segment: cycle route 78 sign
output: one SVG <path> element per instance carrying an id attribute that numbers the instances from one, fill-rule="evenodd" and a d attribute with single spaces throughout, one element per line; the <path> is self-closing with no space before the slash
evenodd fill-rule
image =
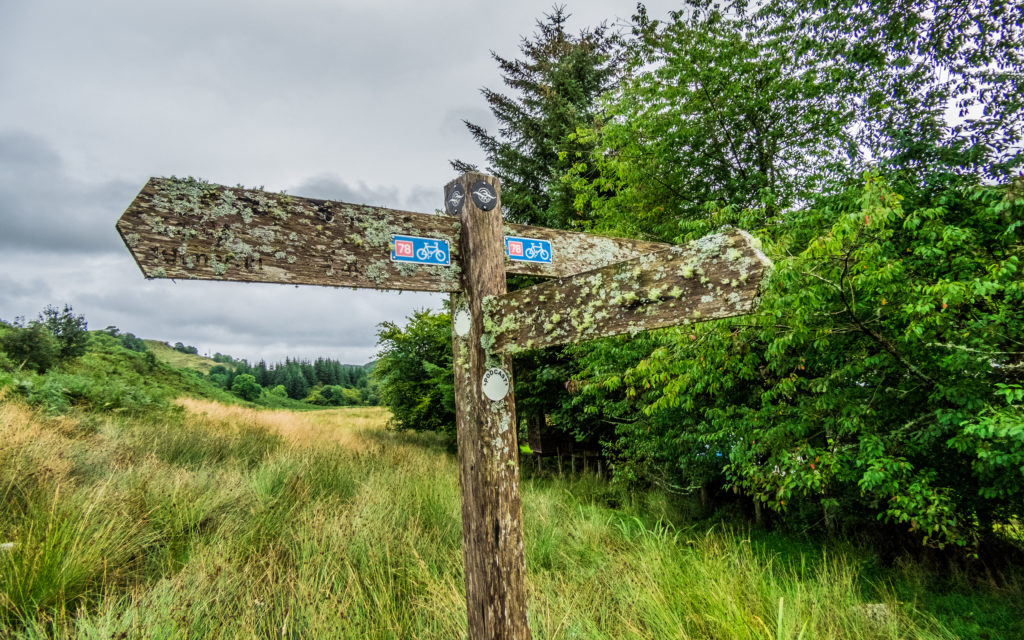
<path id="1" fill-rule="evenodd" d="M 392 252 L 391 257 L 392 261 L 417 264 L 447 266 L 451 264 L 449 243 L 443 240 L 402 235 L 392 235 Z"/>
<path id="2" fill-rule="evenodd" d="M 506 255 L 510 260 L 517 261 L 541 263 L 551 263 L 552 259 L 551 248 L 551 243 L 545 240 L 511 236 L 505 236 L 505 251 Z"/>

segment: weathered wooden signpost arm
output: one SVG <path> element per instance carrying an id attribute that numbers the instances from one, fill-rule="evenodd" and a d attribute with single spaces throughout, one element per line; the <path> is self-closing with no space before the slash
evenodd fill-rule
<path id="1" fill-rule="evenodd" d="M 448 262 L 455 265 L 459 253 L 453 239 L 458 237 L 458 222 L 446 217 L 369 206 L 297 197 L 251 189 L 226 187 L 191 179 L 151 178 L 118 222 L 116 227 L 147 278 L 221 280 L 426 291 L 456 291 L 460 287 L 457 267 L 392 262 L 390 247 L 395 233 L 447 240 L 452 250 Z"/>
<path id="2" fill-rule="evenodd" d="M 503 294 L 506 290 L 500 206 L 500 186 L 496 178 L 473 173 L 465 175 L 445 187 L 446 200 L 457 187 L 466 195 L 458 207 L 448 207 L 461 220 L 462 292 L 452 295 L 453 347 L 459 468 L 462 503 L 463 542 L 469 639 L 529 639 L 526 610 L 525 567 L 522 534 L 517 432 L 510 370 L 506 358 L 485 348 L 482 302 L 485 297 Z M 485 185 L 489 188 L 480 207 L 469 194 Z"/>
<path id="3" fill-rule="evenodd" d="M 505 353 L 571 343 L 607 336 L 751 313 L 756 304 L 762 283 L 771 267 L 771 262 L 759 249 L 759 243 L 744 231 L 735 229 L 704 237 L 694 242 L 565 278 L 553 280 L 485 300 L 485 339 L 493 351 Z"/>
<path id="4" fill-rule="evenodd" d="M 151 178 L 117 223 L 117 229 L 146 277 L 319 285 L 341 287 L 452 292 L 460 287 L 460 224 L 452 218 L 380 207 L 306 198 L 239 187 L 226 187 L 193 179 Z M 545 263 L 513 261 L 501 254 L 501 232 L 496 245 L 507 272 L 557 278 L 663 249 L 669 245 L 509 224 L 504 224 L 504 235 L 524 236 L 548 241 L 557 259 Z M 417 236 L 450 248 L 445 265 L 392 261 L 391 254 L 395 235 Z"/>

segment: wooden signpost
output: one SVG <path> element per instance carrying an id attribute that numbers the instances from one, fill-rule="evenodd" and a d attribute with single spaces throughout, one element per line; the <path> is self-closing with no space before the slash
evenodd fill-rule
<path id="1" fill-rule="evenodd" d="M 146 278 L 198 279 L 450 292 L 451 296 L 453 351 L 469 638 L 528 638 L 516 422 L 510 356 L 518 351 L 750 313 L 772 265 L 747 233 L 730 229 L 680 247 L 504 223 L 501 213 L 500 186 L 496 178 L 469 172 L 444 187 L 446 217 L 221 186 L 190 179 L 150 179 L 116 226 Z M 537 286 L 506 293 L 507 272 L 554 278 Z"/>

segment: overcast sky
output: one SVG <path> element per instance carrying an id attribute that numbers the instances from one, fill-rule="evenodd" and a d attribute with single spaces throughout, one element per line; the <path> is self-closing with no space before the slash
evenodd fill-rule
<path id="1" fill-rule="evenodd" d="M 494 125 L 478 89 L 502 87 L 490 50 L 515 58 L 521 36 L 535 32 L 535 21 L 551 9 L 550 1 L 472 2 L 297 0 L 281 1 L 0 0 L 0 319 L 34 318 L 44 306 L 70 304 L 95 328 L 115 325 L 140 336 L 195 345 L 204 353 L 222 352 L 253 360 L 327 356 L 358 364 L 374 358 L 376 325 L 385 320 L 400 322 L 416 308 L 440 307 L 441 295 L 236 283 L 145 280 L 115 232 L 113 225 L 149 176 L 196 176 L 219 184 L 259 186 L 300 195 L 425 211 L 441 208 L 441 186 L 455 176 L 448 163 L 453 157 L 483 164 L 483 157 L 460 121 Z M 629 19 L 636 5 L 630 0 L 590 0 L 567 4 L 574 29 Z M 649 2 L 651 15 L 661 16 L 682 3 Z"/>

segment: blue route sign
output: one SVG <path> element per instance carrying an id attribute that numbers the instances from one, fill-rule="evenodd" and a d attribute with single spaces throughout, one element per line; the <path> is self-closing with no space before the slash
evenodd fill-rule
<path id="1" fill-rule="evenodd" d="M 506 255 L 512 260 L 539 263 L 551 263 L 552 259 L 551 246 L 549 241 L 543 240 L 510 236 L 505 236 L 505 245 Z"/>
<path id="2" fill-rule="evenodd" d="M 398 262 L 446 266 L 450 266 L 450 256 L 449 243 L 443 240 L 402 235 L 393 235 L 391 261 Z"/>

